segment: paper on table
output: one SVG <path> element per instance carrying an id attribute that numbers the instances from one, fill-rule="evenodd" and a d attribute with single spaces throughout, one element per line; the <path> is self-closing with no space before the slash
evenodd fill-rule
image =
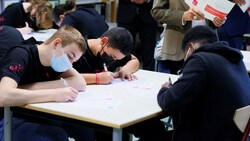
<path id="1" fill-rule="evenodd" d="M 225 18 L 231 10 L 235 4 L 227 0 L 185 0 L 186 3 L 191 7 L 195 7 L 201 11 L 205 16 L 205 18 L 206 18 L 212 21 L 215 18 L 213 17 Z"/>
<path id="2" fill-rule="evenodd" d="M 250 6 L 250 0 L 245 0 L 246 4 L 240 6 L 239 4 L 239 6 L 243 12 L 244 14 L 246 11 Z"/>
<path id="3" fill-rule="evenodd" d="M 149 82 L 145 80 L 142 78 L 135 80 L 132 81 L 124 80 L 123 81 L 119 78 L 115 79 L 114 79 L 110 85 L 112 85 L 116 87 L 116 88 L 125 89 L 128 93 L 128 94 L 140 96 L 147 97 L 156 97 L 160 88 L 160 84 L 158 88 L 153 87 L 153 82 Z M 129 93 L 132 92 L 134 93 Z"/>
<path id="4" fill-rule="evenodd" d="M 114 109 L 119 106 L 123 102 L 119 99 L 115 99 L 113 96 L 112 92 L 100 92 L 102 91 L 90 92 L 86 91 L 84 92 L 80 92 L 79 95 L 75 101 L 72 102 L 62 103 L 59 104 L 70 104 L 72 106 L 89 108 L 106 109 Z"/>

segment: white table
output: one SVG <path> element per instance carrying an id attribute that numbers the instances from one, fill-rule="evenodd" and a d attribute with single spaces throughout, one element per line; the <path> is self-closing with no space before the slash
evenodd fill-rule
<path id="1" fill-rule="evenodd" d="M 173 82 L 177 80 L 179 76 L 149 71 L 140 70 L 135 73 L 138 78 L 138 82 L 121 82 L 117 81 L 116 83 L 108 85 L 88 85 L 86 91 L 82 93 L 81 92 L 75 102 L 69 103 L 48 103 L 30 104 L 20 107 L 26 109 L 30 109 L 42 113 L 46 113 L 63 117 L 70 119 L 76 120 L 107 127 L 112 128 L 113 136 L 113 141 L 122 141 L 122 129 L 140 122 L 162 115 L 163 113 L 157 102 L 157 94 L 163 83 L 167 82 L 170 76 Z M 11 116 L 11 111 L 9 115 L 4 115 L 7 122 L 11 124 L 10 118 Z M 7 130 L 11 131 L 10 127 L 6 128 L 6 132 Z M 4 135 L 6 136 L 10 136 L 10 133 Z M 15 111 L 15 107 L 13 110 Z"/>
<path id="2" fill-rule="evenodd" d="M 242 51 L 241 49 L 241 52 L 243 56 L 243 61 L 245 65 L 248 72 L 249 74 L 250 72 L 250 51 Z"/>

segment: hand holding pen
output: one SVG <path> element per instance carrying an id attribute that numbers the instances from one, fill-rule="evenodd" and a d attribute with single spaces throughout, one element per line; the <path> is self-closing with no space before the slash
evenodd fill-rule
<path id="1" fill-rule="evenodd" d="M 61 91 L 57 94 L 59 95 L 55 97 L 55 101 L 64 102 L 71 102 L 75 100 L 78 94 L 78 90 L 77 90 L 74 88 L 69 86 L 67 82 L 64 78 L 61 78 L 61 80 L 63 84 L 64 88 L 62 89 L 57 89 Z"/>
<path id="2" fill-rule="evenodd" d="M 110 84 L 114 79 L 114 75 L 116 75 L 112 72 L 108 71 L 107 67 L 105 63 L 103 63 L 103 72 L 97 73 L 96 74 L 96 80 L 98 77 L 98 84 Z"/>
<path id="3" fill-rule="evenodd" d="M 163 87 L 170 88 L 173 84 L 171 79 L 170 76 L 168 82 L 165 83 L 161 86 Z"/>

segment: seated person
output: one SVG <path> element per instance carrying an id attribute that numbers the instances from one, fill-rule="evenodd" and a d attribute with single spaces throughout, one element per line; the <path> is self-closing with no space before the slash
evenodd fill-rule
<path id="1" fill-rule="evenodd" d="M 83 55 L 77 62 L 73 63 L 73 67 L 83 76 L 87 84 L 111 84 L 114 78 L 118 78 L 130 80 L 134 80 L 136 77 L 132 74 L 139 69 L 139 61 L 135 56 L 130 53 L 132 49 L 133 45 L 133 38 L 129 31 L 124 28 L 119 27 L 115 27 L 108 30 L 98 39 L 91 39 L 87 40 L 88 45 L 86 51 Z M 162 122 L 158 119 L 153 119 L 143 123 L 143 129 L 146 129 L 141 131 L 141 125 L 140 123 L 130 127 L 124 130 L 124 136 L 123 140 L 128 140 L 127 132 L 134 134 L 142 139 L 152 138 L 154 139 L 158 139 L 163 137 L 165 132 L 164 131 L 164 126 Z M 111 140 L 112 136 L 101 132 L 96 132 L 97 141 L 104 141 Z"/>
<path id="2" fill-rule="evenodd" d="M 0 61 L 1 59 L 10 47 L 20 44 L 23 40 L 24 41 L 23 37 L 19 31 L 15 28 L 8 26 L 0 26 Z"/>
<path id="3" fill-rule="evenodd" d="M 6 25 L 11 26 L 18 29 L 22 34 L 26 34 L 41 29 L 47 29 L 52 27 L 53 25 L 53 20 L 51 15 L 52 11 L 52 4 L 49 2 L 45 0 L 32 0 L 29 2 L 22 2 L 14 3 L 5 8 L 4 10 L 0 15 L 0 25 Z"/>
<path id="4" fill-rule="evenodd" d="M 39 45 L 35 44 L 21 44 L 11 47 L 0 61 L 0 107 L 11 106 L 17 106 L 31 103 L 48 102 L 66 102 L 75 100 L 79 91 L 85 90 L 86 83 L 82 76 L 72 67 L 72 63 L 78 60 L 86 49 L 86 43 L 81 34 L 75 29 L 69 26 L 63 26 L 47 40 L 43 43 Z M 47 141 L 67 141 L 69 136 L 78 141 L 94 141 L 95 139 L 93 129 L 82 127 L 77 127 L 56 121 L 34 120 L 34 118 L 26 118 L 20 113 L 16 113 L 13 115 L 12 132 L 12 141 L 26 141 L 30 140 L 34 141 L 38 141 L 42 140 Z M 4 128 L 3 114 L 1 111 L 0 130 L 0 140 L 3 140 Z M 68 86 L 64 86 L 66 82 Z"/>
<path id="5" fill-rule="evenodd" d="M 229 47 L 227 42 L 222 42 L 217 40 L 217 36 L 214 30 L 206 26 L 197 26 L 187 31 L 185 35 L 182 44 L 182 48 L 185 54 L 184 63 L 182 73 L 179 78 L 174 84 L 166 83 L 163 85 L 158 94 L 158 102 L 160 107 L 169 114 L 179 113 L 178 122 L 171 140 L 180 141 L 240 141 L 243 135 L 233 121 L 233 116 L 236 110 L 237 109 L 250 104 L 250 82 L 246 68 L 242 60 L 243 57 L 240 51 Z"/>
<path id="6" fill-rule="evenodd" d="M 111 29 L 110 29 L 104 33 L 100 38 L 96 39 L 91 39 L 87 40 L 87 50 L 83 55 L 77 62 L 73 63 L 73 67 L 83 76 L 88 84 L 107 84 L 111 83 L 113 79 L 119 77 L 123 79 L 133 80 L 136 77 L 132 74 L 139 68 L 139 61 L 134 55 L 130 54 L 133 46 L 133 38 L 129 31 L 123 28 L 116 27 Z M 106 64 L 107 70 L 104 69 L 104 63 Z M 120 67 L 119 69 L 118 71 L 118 67 Z"/>
<path id="7" fill-rule="evenodd" d="M 53 15 L 54 21 L 59 27 L 65 25 L 69 25 L 75 27 L 84 37 L 89 39 L 92 38 L 99 38 L 107 29 L 108 31 L 108 26 L 103 16 L 98 13 L 94 8 L 88 8 L 80 7 L 76 9 L 75 2 L 74 2 L 70 0 L 64 4 L 58 5 L 54 7 L 53 11 Z"/>

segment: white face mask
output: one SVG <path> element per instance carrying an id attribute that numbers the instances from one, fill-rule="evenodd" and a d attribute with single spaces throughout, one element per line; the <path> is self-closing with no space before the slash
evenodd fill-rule
<path id="1" fill-rule="evenodd" d="M 62 55 L 58 57 L 55 53 L 55 50 L 54 52 L 50 62 L 51 66 L 55 71 L 60 72 L 64 72 L 73 67 L 72 66 L 72 65 L 67 56 L 63 51 L 62 49 Z"/>
<path id="2" fill-rule="evenodd" d="M 185 57 L 184 56 L 184 60 L 185 62 L 190 55 L 191 57 L 192 52 L 190 51 L 190 47 L 189 47 Z"/>
<path id="3" fill-rule="evenodd" d="M 184 56 L 184 61 L 186 61 L 188 57 L 190 57 L 193 53 L 193 51 L 194 53 L 196 49 L 197 50 L 199 48 L 200 44 L 198 43 L 194 43 L 196 44 L 193 44 L 189 47 L 185 57 Z"/>

